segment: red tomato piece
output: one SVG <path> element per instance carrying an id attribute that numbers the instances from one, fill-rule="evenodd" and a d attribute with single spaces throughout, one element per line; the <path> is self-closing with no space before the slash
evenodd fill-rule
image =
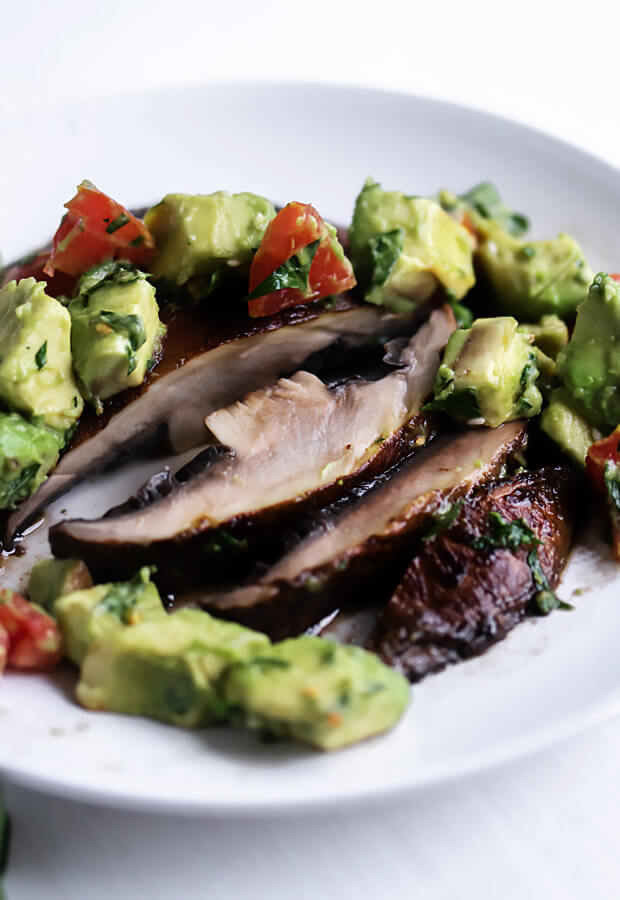
<path id="1" fill-rule="evenodd" d="M 611 520 L 614 557 L 620 562 L 620 425 L 611 435 L 595 443 L 589 448 L 586 458 L 586 468 L 600 494 L 605 496 Z"/>
<path id="2" fill-rule="evenodd" d="M 351 289 L 356 283 L 351 263 L 346 257 L 336 236 L 312 205 L 292 202 L 282 209 L 269 224 L 251 264 L 249 290 L 250 294 L 294 256 L 317 241 L 319 242 L 309 267 L 307 288 L 284 287 L 250 299 L 248 307 L 250 316 L 255 317 L 270 315 L 283 309 L 323 298 Z"/>
<path id="3" fill-rule="evenodd" d="M 100 191 L 88 181 L 83 181 L 78 187 L 77 194 L 64 205 L 68 209 L 54 237 L 51 255 L 43 269 L 45 274 L 51 276 L 58 270 L 72 276 L 78 276 L 94 265 L 109 259 L 122 258 L 139 265 L 145 264 L 151 256 L 155 245 L 152 236 L 142 221 L 133 216 L 127 209 Z"/>
<path id="4" fill-rule="evenodd" d="M 62 655 L 62 645 L 61 636 L 55 621 L 49 614 L 10 589 L 0 589 L 0 625 L 8 635 L 9 641 L 7 661 L 9 666 L 22 669 L 50 669 L 58 663 Z"/>
<path id="5" fill-rule="evenodd" d="M 0 624 L 0 676 L 6 666 L 9 648 L 9 637 L 8 633 L 4 627 Z"/>
<path id="6" fill-rule="evenodd" d="M 613 273 L 609 276 L 613 279 L 617 281 L 620 281 L 620 273 Z"/>
<path id="7" fill-rule="evenodd" d="M 47 285 L 46 291 L 50 296 L 57 297 L 61 295 L 72 296 L 76 278 L 59 271 L 51 276 L 44 271 L 50 259 L 51 251 L 45 250 L 36 254 L 27 262 L 19 262 L 10 266 L 5 271 L 0 286 L 2 287 L 12 280 L 18 281 L 25 278 L 33 277 L 38 281 L 45 281 Z"/>

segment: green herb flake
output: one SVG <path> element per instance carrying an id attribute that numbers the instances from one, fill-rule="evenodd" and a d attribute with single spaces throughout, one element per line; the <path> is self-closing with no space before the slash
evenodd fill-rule
<path id="1" fill-rule="evenodd" d="M 144 236 L 142 235 L 138 235 L 137 237 L 133 239 L 129 242 L 130 246 L 134 247 L 136 248 L 141 246 L 144 242 Z"/>
<path id="2" fill-rule="evenodd" d="M 510 521 L 506 520 L 497 511 L 489 511 L 488 518 L 490 528 L 488 533 L 472 541 L 471 546 L 478 550 L 485 550 L 501 548 L 506 548 L 514 551 L 522 547 L 537 545 L 541 543 L 529 526 L 520 518 Z"/>
<path id="3" fill-rule="evenodd" d="M 464 498 L 461 498 L 454 503 L 450 504 L 439 512 L 434 518 L 434 523 L 426 534 L 423 536 L 422 541 L 426 542 L 430 541 L 449 528 L 457 518 L 464 504 Z"/>
<path id="4" fill-rule="evenodd" d="M 400 227 L 393 231 L 377 234 L 370 238 L 369 247 L 372 264 L 372 286 L 381 286 L 385 284 L 403 250 L 403 243 L 404 229 Z"/>
<path id="5" fill-rule="evenodd" d="M 35 362 L 38 370 L 42 370 L 45 366 L 47 362 L 47 339 L 41 346 L 38 350 L 35 355 Z"/>
<path id="6" fill-rule="evenodd" d="M 130 620 L 132 611 L 149 582 L 149 575 L 155 572 L 155 567 L 144 567 L 129 581 L 112 584 L 96 608 L 99 613 L 109 613 L 115 616 L 124 624 L 128 624 Z"/>
<path id="7" fill-rule="evenodd" d="M 293 255 L 264 280 L 245 298 L 250 300 L 267 295 L 279 290 L 290 289 L 297 290 L 309 295 L 309 274 L 313 259 L 319 246 L 320 240 L 316 240 Z"/>
<path id="8" fill-rule="evenodd" d="M 105 230 L 107 234 L 112 234 L 124 226 L 129 223 L 130 219 L 128 215 L 122 212 L 118 217 L 108 224 Z"/>
<path id="9" fill-rule="evenodd" d="M 534 598 L 535 603 L 539 612 L 545 616 L 555 609 L 570 610 L 575 609 L 572 605 L 559 599 L 550 586 L 547 578 L 542 568 L 539 557 L 537 548 L 533 548 L 528 555 L 527 560 L 537 592 Z"/>

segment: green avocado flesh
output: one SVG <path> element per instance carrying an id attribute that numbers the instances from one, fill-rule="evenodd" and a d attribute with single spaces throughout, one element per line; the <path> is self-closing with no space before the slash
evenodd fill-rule
<path id="1" fill-rule="evenodd" d="M 176 193 L 166 195 L 161 202 L 147 211 L 144 221 L 155 239 L 158 253 L 151 271 L 154 276 L 181 285 L 196 277 L 210 276 L 222 266 L 238 267 L 246 265 L 259 245 L 268 224 L 275 215 L 275 207 L 265 198 L 248 192 L 235 194 L 220 191 L 207 195 L 191 195 Z"/>
<path id="2" fill-rule="evenodd" d="M 93 644 L 83 664 L 77 691 L 78 699 L 85 707 L 150 717 L 183 726 L 200 726 L 219 720 L 223 717 L 222 705 L 217 689 L 217 680 L 226 668 L 232 664 L 269 648 L 269 638 L 236 624 L 220 621 L 199 610 L 186 609 L 168 615 L 156 621 L 148 621 L 109 633 Z"/>
<path id="3" fill-rule="evenodd" d="M 70 340 L 71 319 L 68 312 L 59 301 L 47 295 L 45 283 L 26 278 L 18 282 L 12 281 L 0 290 L 0 402 L 9 409 L 61 432 L 65 432 L 75 424 L 83 409 L 83 401 L 73 376 Z"/>
<path id="4" fill-rule="evenodd" d="M 104 637 L 129 625 L 133 626 L 140 622 L 164 620 L 167 616 L 156 587 L 150 580 L 150 569 L 144 566 L 130 582 L 102 584 L 92 587 L 78 590 L 57 597 L 52 605 L 51 611 L 57 620 L 67 655 L 76 664 L 81 664 L 92 645 Z"/>
<path id="5" fill-rule="evenodd" d="M 142 383 L 158 349 L 165 329 L 159 319 L 159 311 L 153 286 L 146 280 L 147 275 L 129 263 L 116 261 L 101 264 L 86 272 L 79 281 L 78 294 L 69 305 L 71 320 L 71 346 L 74 367 L 85 395 L 93 404 L 98 412 L 102 412 L 102 401 L 130 387 L 137 387 Z"/>
<path id="6" fill-rule="evenodd" d="M 350 252 L 356 276 L 365 293 L 365 299 L 369 302 L 386 306 L 395 311 L 408 311 L 426 300 L 440 285 L 458 300 L 474 285 L 472 240 L 466 229 L 450 217 L 435 201 L 425 198 L 408 196 L 398 191 L 384 191 L 381 186 L 369 180 L 357 198 L 349 234 Z"/>
<path id="7" fill-rule="evenodd" d="M 46 478 L 48 473 L 55 466 L 65 442 L 64 435 L 45 426 L 30 423 L 16 413 L 0 413 L 0 509 L 14 509 L 18 503 L 31 495 Z"/>
<path id="8" fill-rule="evenodd" d="M 81 560 L 71 559 L 54 559 L 50 558 L 41 561 L 34 566 L 30 575 L 27 592 L 30 600 L 52 613 L 55 600 L 63 595 L 76 591 L 93 587 L 93 581 L 86 566 Z"/>
<path id="9" fill-rule="evenodd" d="M 530 336 L 519 331 L 517 320 L 511 317 L 476 319 L 470 329 L 459 329 L 450 336 L 435 381 L 435 398 L 429 406 L 434 409 L 439 409 L 458 419 L 494 428 L 513 419 L 538 415 L 542 405 L 542 396 L 535 383 L 539 374 L 537 363 Z"/>
<path id="10" fill-rule="evenodd" d="M 231 716 L 248 727 L 265 731 L 277 737 L 291 737 L 326 750 L 333 750 L 385 731 L 393 726 L 403 714 L 410 701 L 410 686 L 403 676 L 388 667 L 375 655 L 355 646 L 337 644 L 320 638 L 305 636 L 284 641 L 268 648 L 263 655 L 232 667 L 224 677 L 223 692 Z"/>
<path id="11" fill-rule="evenodd" d="M 587 296 L 579 308 L 573 334 L 568 344 L 560 353 L 557 360 L 558 372 L 575 408 L 583 413 L 591 424 L 604 430 L 613 430 L 620 422 L 620 284 L 608 275 L 600 272 L 594 279 Z"/>

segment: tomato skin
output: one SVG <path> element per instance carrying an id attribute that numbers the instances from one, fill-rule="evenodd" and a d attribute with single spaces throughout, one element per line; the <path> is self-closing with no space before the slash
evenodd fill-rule
<path id="1" fill-rule="evenodd" d="M 611 273 L 609 277 L 616 281 L 620 281 L 620 273 Z"/>
<path id="2" fill-rule="evenodd" d="M 57 270 L 75 278 L 94 265 L 109 259 L 123 258 L 139 266 L 148 262 L 154 250 L 154 240 L 144 223 L 131 214 L 126 208 L 95 188 L 89 181 L 83 181 L 78 187 L 76 195 L 64 205 L 67 210 L 54 237 L 50 257 L 42 271 L 51 278 Z M 111 231 L 107 230 L 119 222 Z"/>
<path id="3" fill-rule="evenodd" d="M 15 668 L 44 670 L 52 668 L 59 662 L 62 656 L 62 639 L 55 620 L 43 610 L 10 589 L 0 589 L 0 626 L 8 636 L 9 643 L 7 658 L 8 665 Z"/>
<path id="4" fill-rule="evenodd" d="M 599 493 L 605 497 L 611 521 L 613 550 L 615 558 L 620 562 L 620 506 L 618 500 L 620 492 L 620 425 L 609 436 L 595 443 L 589 448 L 586 458 L 586 469 Z"/>
<path id="5" fill-rule="evenodd" d="M 249 316 L 256 317 L 270 315 L 286 308 L 316 300 L 351 289 L 356 283 L 351 263 L 345 256 L 336 237 L 332 234 L 316 209 L 309 204 L 291 202 L 284 207 L 268 225 L 260 245 L 251 263 L 249 289 L 250 294 L 266 279 L 295 254 L 318 240 L 319 244 L 309 269 L 308 290 L 304 291 L 294 288 L 284 288 L 250 300 L 248 306 Z"/>

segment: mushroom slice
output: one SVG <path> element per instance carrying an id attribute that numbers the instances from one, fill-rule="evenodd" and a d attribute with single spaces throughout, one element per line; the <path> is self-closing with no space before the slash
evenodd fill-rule
<path id="1" fill-rule="evenodd" d="M 55 554 L 83 558 L 93 570 L 120 577 L 149 562 L 157 564 L 159 583 L 170 590 L 205 585 L 215 576 L 208 549 L 230 538 L 229 529 L 243 524 L 255 535 L 261 524 L 279 530 L 302 510 L 315 509 L 346 493 L 352 484 L 376 475 L 424 444 L 427 438 L 427 416 L 419 415 L 421 406 L 430 393 L 442 351 L 456 323 L 448 306 L 436 310 L 401 352 L 401 367 L 376 381 L 350 380 L 331 389 L 310 372 L 301 371 L 206 417 L 206 423 L 212 439 L 227 450 L 205 460 L 205 467 L 195 466 L 191 476 L 163 492 L 146 491 L 155 500 L 135 509 L 122 508 L 98 520 L 68 520 L 54 527 L 49 535 Z M 223 529 L 227 537 L 213 537 Z"/>

